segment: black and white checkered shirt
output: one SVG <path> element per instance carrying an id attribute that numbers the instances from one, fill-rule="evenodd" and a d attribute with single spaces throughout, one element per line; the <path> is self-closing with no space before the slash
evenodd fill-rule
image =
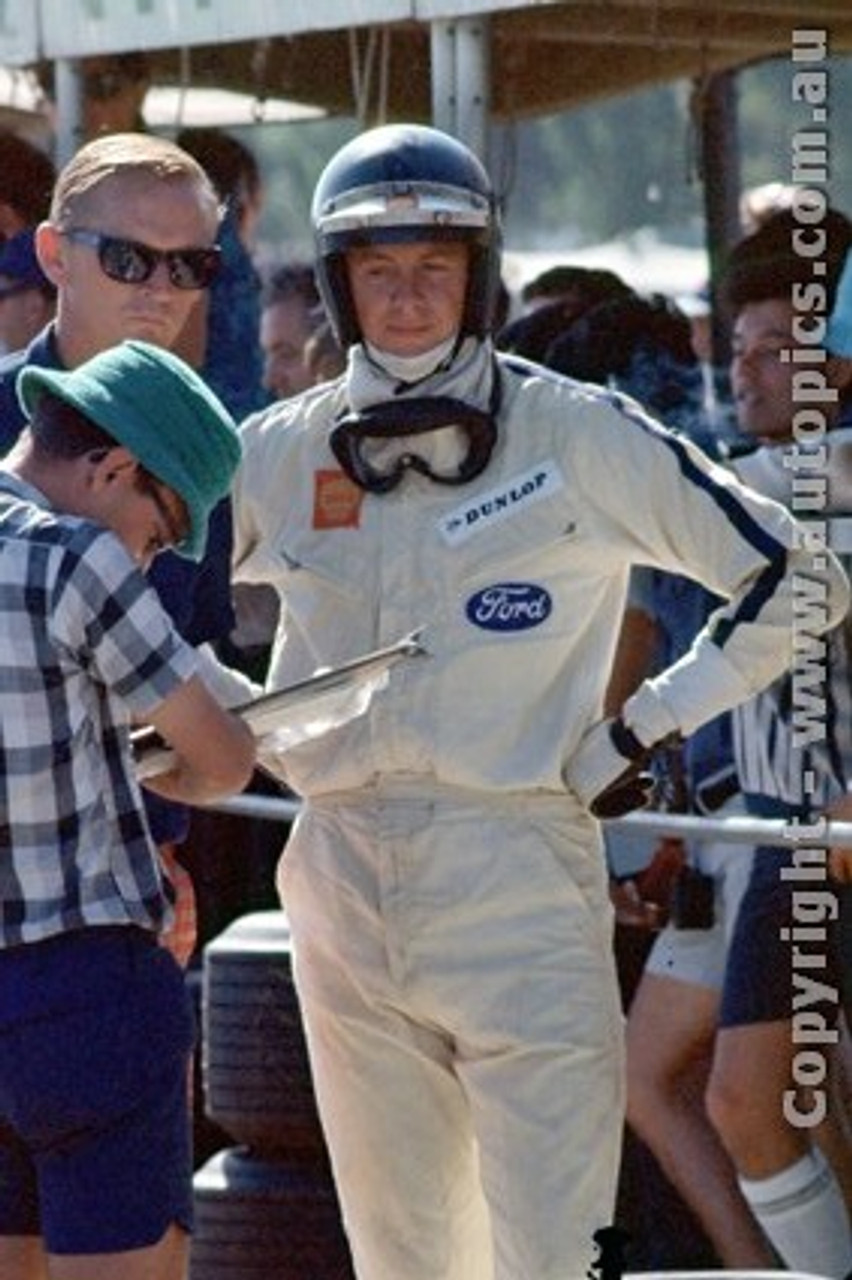
<path id="1" fill-rule="evenodd" d="M 118 539 L 99 525 L 51 511 L 42 495 L 10 474 L 0 471 L 0 948 L 31 942 L 81 927 L 129 923 L 157 930 L 170 918 L 170 904 L 144 814 L 129 747 L 130 716 L 143 717 L 196 671 L 195 652 L 178 637 L 157 596 Z"/>

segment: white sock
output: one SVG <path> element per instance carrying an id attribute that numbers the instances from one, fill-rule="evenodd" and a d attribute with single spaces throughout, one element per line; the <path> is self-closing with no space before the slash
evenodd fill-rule
<path id="1" fill-rule="evenodd" d="M 819 1151 L 813 1150 L 779 1173 L 763 1179 L 754 1180 L 739 1178 L 741 1189 L 766 1235 L 789 1269 L 810 1272 L 836 1280 L 843 1280 L 852 1268 L 852 1242 L 849 1219 L 841 1192 L 831 1169 Z"/>

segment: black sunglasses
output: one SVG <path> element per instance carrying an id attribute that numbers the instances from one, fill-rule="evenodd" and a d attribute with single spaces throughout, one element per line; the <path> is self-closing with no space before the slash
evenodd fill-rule
<path id="1" fill-rule="evenodd" d="M 217 246 L 168 250 L 159 250 L 135 241 L 85 229 L 69 228 L 61 231 L 62 235 L 73 242 L 95 249 L 103 272 L 110 278 L 121 283 L 138 284 L 146 282 L 153 274 L 160 262 L 166 263 L 171 284 L 176 288 L 188 290 L 200 290 L 210 286 L 218 273 L 221 263 L 221 249 Z"/>

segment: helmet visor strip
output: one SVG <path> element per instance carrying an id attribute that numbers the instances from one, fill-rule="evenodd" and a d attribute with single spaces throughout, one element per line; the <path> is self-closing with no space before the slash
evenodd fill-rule
<path id="1" fill-rule="evenodd" d="M 407 182 L 396 184 L 384 184 L 356 189 L 328 203 L 319 215 L 317 230 L 320 236 L 333 236 L 341 233 L 401 229 L 421 229 L 425 235 L 438 228 L 445 233 L 455 228 L 464 233 L 487 230 L 493 214 L 488 202 L 473 192 L 437 184 Z"/>

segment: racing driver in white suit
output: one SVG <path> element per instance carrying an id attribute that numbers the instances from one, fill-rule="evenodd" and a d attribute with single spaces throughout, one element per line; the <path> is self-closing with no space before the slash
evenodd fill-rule
<path id="1" fill-rule="evenodd" d="M 847 609 L 847 580 L 829 553 L 815 565 L 787 511 L 743 487 L 628 401 L 495 352 L 490 334 L 500 282 L 500 230 L 489 177 L 468 148 L 431 127 L 398 125 L 367 131 L 336 153 L 319 179 L 313 207 L 318 284 L 348 363 L 344 376 L 251 417 L 243 427 L 244 458 L 234 492 L 236 577 L 273 584 L 283 607 L 268 682 L 275 688 L 421 629 L 429 657 L 397 666 L 364 715 L 287 755 L 287 782 L 305 800 L 282 859 L 278 882 L 293 934 L 294 960 L 316 1091 L 359 1280 L 582 1280 L 596 1256 L 595 1235 L 612 1223 L 623 1120 L 622 1019 L 611 945 L 611 915 L 598 820 L 644 803 L 649 749 L 670 734 L 683 734 L 754 693 L 792 662 L 792 601 L 797 573 L 824 584 L 826 629 Z M 727 600 L 684 659 L 640 687 L 613 722 L 600 713 L 631 565 L 636 562 L 690 575 Z"/>

